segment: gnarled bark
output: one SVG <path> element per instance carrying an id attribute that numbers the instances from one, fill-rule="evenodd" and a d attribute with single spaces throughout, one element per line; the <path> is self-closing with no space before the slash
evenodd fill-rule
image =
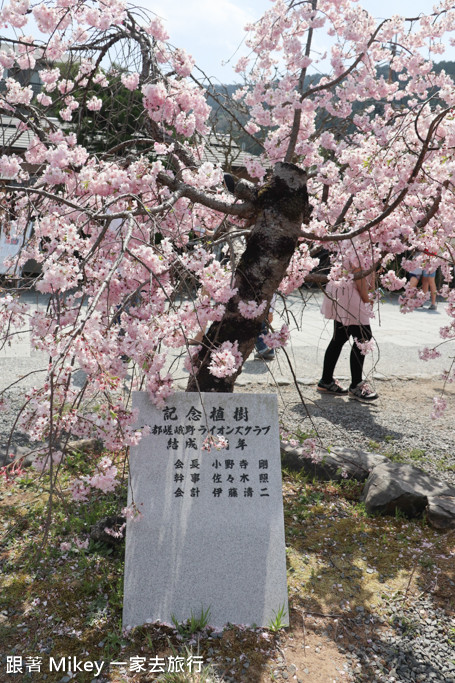
<path id="1" fill-rule="evenodd" d="M 237 342 L 244 361 L 252 351 L 263 321 L 267 315 L 268 305 L 262 315 L 253 320 L 244 318 L 238 308 L 239 301 L 253 301 L 260 303 L 265 300 L 270 304 L 273 295 L 284 276 L 301 234 L 302 223 L 308 222 L 310 211 L 309 199 L 306 186 L 307 178 L 305 171 L 290 163 L 278 163 L 269 182 L 257 190 L 253 204 L 256 211 L 256 219 L 245 250 L 236 269 L 234 283 L 239 292 L 228 302 L 223 320 L 212 324 L 203 340 L 203 345 L 196 362 L 197 372 L 191 376 L 186 391 L 219 392 L 232 392 L 237 376 L 241 373 L 241 368 L 233 375 L 221 378 L 213 376 L 208 369 L 212 351 L 226 341 Z"/>

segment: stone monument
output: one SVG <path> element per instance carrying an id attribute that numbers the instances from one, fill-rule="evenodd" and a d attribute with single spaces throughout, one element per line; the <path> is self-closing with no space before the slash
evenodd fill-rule
<path id="1" fill-rule="evenodd" d="M 133 394 L 133 407 L 139 410 L 138 428 L 149 428 L 138 446 L 131 449 L 128 505 L 136 505 L 141 515 L 127 523 L 123 624 L 127 628 L 157 621 L 169 623 L 173 620 L 181 622 L 207 611 L 209 625 L 222 628 L 226 623 L 266 626 L 281 612 L 283 626 L 288 624 L 288 610 L 280 451 L 276 395 L 271 394 L 179 393 L 168 399 L 164 409 L 155 408 L 144 391 Z"/>

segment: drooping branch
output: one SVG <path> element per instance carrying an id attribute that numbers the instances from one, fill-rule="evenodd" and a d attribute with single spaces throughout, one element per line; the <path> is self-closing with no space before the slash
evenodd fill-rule
<path id="1" fill-rule="evenodd" d="M 175 137 L 158 125 L 155 121 L 149 120 L 147 122 L 147 126 L 156 142 L 160 142 L 173 147 L 175 156 L 188 168 L 197 168 L 200 164 L 194 155 Z"/>
<path id="2" fill-rule="evenodd" d="M 127 11 L 128 20 L 126 27 L 130 34 L 137 42 L 139 46 L 141 54 L 142 66 L 140 77 L 140 82 L 143 83 L 152 77 L 155 81 L 159 77 L 159 73 L 154 55 L 153 46 L 150 38 L 143 29 L 138 26 L 131 11 Z"/>
<path id="3" fill-rule="evenodd" d="M 448 179 L 441 184 L 438 189 L 435 197 L 432 204 L 427 210 L 423 218 L 418 221 L 416 225 L 420 229 L 424 228 L 434 216 L 435 216 L 439 209 L 442 197 L 442 188 L 447 189 L 450 183 Z"/>
<path id="4" fill-rule="evenodd" d="M 435 117 L 431 123 L 417 159 L 404 187 L 393 202 L 388 206 L 378 216 L 357 229 L 349 232 L 335 234 L 331 233 L 323 236 L 319 236 L 314 233 L 302 232 L 302 236 L 307 239 L 325 242 L 337 242 L 354 238 L 366 232 L 380 223 L 395 211 L 400 205 L 408 193 L 411 185 L 416 180 L 426 158 L 432 142 L 434 134 L 438 126 L 451 110 L 448 107 Z M 435 198 L 435 202 L 440 202 L 440 194 Z M 435 206 L 433 215 L 436 213 L 438 206 Z M 442 185 L 447 187 L 446 180 Z M 428 222 L 432 216 L 429 217 Z"/>
<path id="5" fill-rule="evenodd" d="M 199 79 L 195 78 L 193 74 L 191 77 L 194 82 L 202 89 L 206 90 L 210 96 L 218 105 L 235 123 L 243 133 L 249 137 L 254 143 L 258 145 L 264 150 L 264 146 L 259 139 L 252 134 L 247 130 L 245 126 L 235 114 L 223 103 L 221 99 L 216 92 L 213 86 L 209 89 L 203 86 Z M 210 82 L 210 80 L 206 74 L 202 72 L 204 79 Z"/>
<path id="6" fill-rule="evenodd" d="M 347 213 L 352 205 L 354 200 L 354 196 L 352 195 L 351 195 L 346 202 L 342 210 L 337 218 L 335 222 L 334 227 L 337 227 L 343 223 Z"/>
<path id="7" fill-rule="evenodd" d="M 112 279 L 117 272 L 120 264 L 128 247 L 131 238 L 134 225 L 134 220 L 131 214 L 127 217 L 126 226 L 126 230 L 119 253 L 107 274 L 97 293 L 95 294 L 90 303 L 83 319 L 74 330 L 64 345 L 58 356 L 53 358 L 51 373 L 55 371 L 61 359 L 65 358 L 74 342 L 82 333 L 87 324 L 91 319 L 94 312 L 97 308 L 99 302 L 104 292 L 108 287 Z"/>
<path id="8" fill-rule="evenodd" d="M 301 100 L 307 99 L 318 92 L 331 89 L 342 82 L 346 77 L 352 73 L 359 63 L 364 59 L 367 50 L 373 43 L 382 27 L 389 20 L 385 20 L 380 23 L 370 38 L 368 42 L 365 50 L 361 52 L 351 65 L 336 78 L 328 82 L 318 86 L 315 86 L 306 91 L 302 96 Z"/>

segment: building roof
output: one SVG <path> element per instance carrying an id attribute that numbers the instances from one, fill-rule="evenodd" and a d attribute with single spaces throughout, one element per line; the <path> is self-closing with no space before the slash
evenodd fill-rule
<path id="1" fill-rule="evenodd" d="M 220 166 L 226 171 L 246 168 L 246 163 L 247 159 L 251 159 L 252 155 L 242 150 L 230 135 L 222 134 L 212 134 L 205 140 L 201 161 L 207 161 Z"/>
<path id="2" fill-rule="evenodd" d="M 18 130 L 20 120 L 12 116 L 2 115 L 0 117 L 0 143 L 1 153 L 22 152 L 29 148 L 33 135 L 32 131 L 28 130 Z"/>

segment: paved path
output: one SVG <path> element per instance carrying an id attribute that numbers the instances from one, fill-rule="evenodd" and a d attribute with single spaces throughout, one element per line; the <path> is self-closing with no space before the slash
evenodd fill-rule
<path id="1" fill-rule="evenodd" d="M 455 353 L 455 344 L 446 344 L 441 349 L 441 358 L 425 363 L 418 358 L 418 350 L 426 346 L 432 346 L 439 343 L 439 329 L 451 321 L 441 302 L 436 312 L 423 309 L 404 315 L 400 313 L 397 296 L 390 296 L 379 308 L 372 326 L 377 345 L 376 352 L 367 356 L 365 367 L 368 376 L 378 378 L 401 377 L 435 377 L 449 366 Z M 276 306 L 288 319 L 291 331 L 291 343 L 288 349 L 288 354 L 293 363 L 296 376 L 304 383 L 314 383 L 319 379 L 325 350 L 332 333 L 332 322 L 324 320 L 320 312 L 322 294 L 318 291 L 307 290 L 301 295 L 295 294 L 287 298 L 285 312 L 281 303 Z M 46 355 L 31 348 L 28 332 L 22 332 L 16 336 L 11 345 L 0 350 L 0 390 L 30 372 L 20 386 L 25 388 L 39 382 L 39 375 L 34 372 L 47 367 Z M 291 381 L 292 375 L 283 352 L 279 352 L 276 360 L 270 363 L 255 360 L 252 354 L 245 364 L 244 371 L 237 382 L 241 386 L 249 382 L 269 383 L 276 380 L 283 383 Z M 337 377 L 346 378 L 349 373 L 349 348 L 346 344 L 337 367 Z M 41 308 L 47 306 L 47 297 L 29 291 L 23 298 L 36 307 Z M 186 373 L 180 368 L 174 376 L 180 377 L 179 386 L 184 389 Z M 277 314 L 274 323 L 279 324 Z"/>
<path id="2" fill-rule="evenodd" d="M 28 330 L 19 330 L 14 336 L 9 343 L 0 349 L 0 391 L 22 377 L 26 378 L 14 387 L 17 389 L 19 385 L 21 389 L 25 389 L 39 384 L 40 375 L 37 371 L 47 368 L 47 357 L 43 352 L 38 352 L 32 348 L 30 341 L 30 335 Z M 47 305 L 49 297 L 38 293 L 38 292 L 31 291 L 21 295 L 21 301 L 25 302 L 31 305 L 33 310 L 41 309 L 45 309 Z"/>
<path id="3" fill-rule="evenodd" d="M 439 329 L 451 322 L 442 303 L 439 303 L 437 311 L 430 311 L 425 308 L 417 310 L 410 314 L 401 314 L 397 295 L 390 295 L 376 310 L 376 317 L 371 324 L 376 343 L 376 348 L 373 354 L 368 354 L 365 363 L 365 371 L 368 376 L 380 378 L 401 377 L 432 377 L 438 375 L 451 364 L 451 356 L 455 355 L 454 344 L 446 344 L 441 347 L 441 358 L 426 362 L 420 360 L 418 351 L 426 346 L 432 347 L 440 342 Z M 322 292 L 304 292 L 305 303 L 297 294 L 287 298 L 286 307 L 292 332 L 289 354 L 294 361 L 296 376 L 309 382 L 320 378 L 324 354 L 333 332 L 333 323 L 324 319 L 320 312 Z M 337 366 L 337 373 L 340 378 L 349 377 L 349 345 L 346 343 Z M 285 377 L 290 376 L 290 372 L 279 359 L 273 363 L 280 366 L 279 370 Z M 253 361 L 248 361 L 244 372 L 246 376 Z M 255 365 L 263 363 L 254 361 Z"/>

